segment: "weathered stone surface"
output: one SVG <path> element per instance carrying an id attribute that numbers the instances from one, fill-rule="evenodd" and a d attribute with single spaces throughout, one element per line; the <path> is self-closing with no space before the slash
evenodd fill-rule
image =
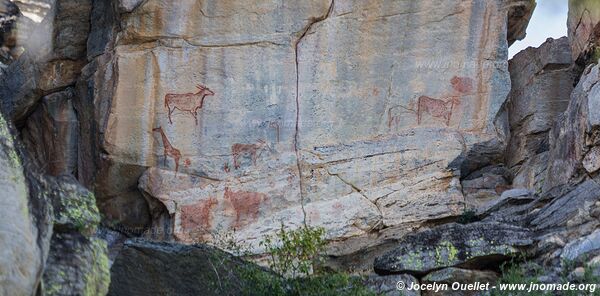
<path id="1" fill-rule="evenodd" d="M 142 200 L 133 192 L 143 171 L 151 166 L 140 185 L 148 200 L 153 198 L 165 203 L 178 239 L 186 241 L 207 240 L 218 227 L 251 240 L 277 229 L 281 220 L 293 227 L 303 222 L 327 228 L 327 238 L 340 239 L 365 235 L 378 229 L 459 215 L 464 205 L 458 171 L 447 166 L 475 144 L 496 138 L 495 116 L 509 91 L 506 57 L 507 39 L 522 35 L 522 26 L 515 23 L 507 30 L 507 17 L 516 22 L 534 2 L 478 1 L 376 1 L 372 2 L 315 0 L 280 5 L 242 1 L 205 2 L 186 0 L 174 7 L 167 1 L 120 1 L 115 9 L 128 12 L 116 16 L 110 5 L 96 4 L 92 13 L 92 34 L 103 40 L 91 56 L 104 61 L 87 67 L 81 90 L 94 118 L 87 130 L 99 129 L 92 153 L 97 170 L 88 165 L 82 174 L 95 185 L 102 210 L 119 223 L 149 225 L 116 205 Z M 196 107 L 179 105 L 172 98 L 195 91 L 205 98 Z M 102 31 L 100 24 L 110 24 L 112 19 L 119 21 L 120 32 Z M 208 88 L 196 90 L 198 83 Z"/>
<path id="2" fill-rule="evenodd" d="M 465 196 L 465 200 L 467 207 L 481 211 L 488 204 L 497 200 L 504 191 L 510 188 L 509 181 L 510 175 L 507 169 L 501 165 L 492 165 L 483 168 L 472 173 L 461 181 L 462 191 Z"/>
<path id="3" fill-rule="evenodd" d="M 583 160 L 583 165 L 587 172 L 589 173 L 593 173 L 600 169 L 600 146 L 595 146 L 586 154 Z"/>
<path id="4" fill-rule="evenodd" d="M 569 0 L 568 31 L 569 38 L 571 43 L 573 59 L 576 60 L 587 60 L 591 55 L 598 59 L 598 53 L 595 53 L 596 49 L 596 46 L 600 45 L 600 28 L 598 25 L 600 22 L 600 6 L 598 2 L 594 0 Z"/>
<path id="5" fill-rule="evenodd" d="M 395 275 L 388 275 L 384 276 L 376 275 L 370 275 L 364 280 L 364 284 L 372 291 L 378 295 L 387 296 L 395 296 L 399 295 L 406 296 L 419 296 L 423 294 L 419 291 L 411 290 L 412 291 L 405 290 L 401 291 L 397 288 L 400 281 L 406 286 L 404 287 L 409 287 L 413 284 L 419 284 L 419 280 L 411 275 L 405 274 L 399 274 Z"/>
<path id="6" fill-rule="evenodd" d="M 565 246 L 561 255 L 561 258 L 566 260 L 573 261 L 578 259 L 589 260 L 594 254 L 598 254 L 600 251 L 600 231 L 598 230 L 588 235 L 571 242 L 570 242 Z M 588 258 L 581 258 L 585 256 Z"/>
<path id="7" fill-rule="evenodd" d="M 502 260 L 518 254 L 522 249 L 532 245 L 532 233 L 527 229 L 506 224 L 491 222 L 477 222 L 465 225 L 452 223 L 443 225 L 417 233 L 405 236 L 398 244 L 396 249 L 376 259 L 374 265 L 375 271 L 379 273 L 399 273 L 424 274 L 437 269 L 456 266 L 460 267 L 471 266 L 481 267 L 496 261 Z"/>
<path id="8" fill-rule="evenodd" d="M 509 0 L 508 2 L 511 7 L 508 14 L 508 36 L 507 38 L 509 47 L 513 43 L 518 40 L 522 40 L 526 35 L 526 29 L 533 14 L 536 4 L 535 0 L 527 0 L 519 2 L 513 0 L 512 4 Z"/>
<path id="9" fill-rule="evenodd" d="M 78 158 L 79 128 L 78 119 L 74 109 L 72 100 L 75 93 L 73 89 L 69 88 L 64 91 L 52 94 L 44 97 L 34 112 L 29 116 L 25 125 L 21 132 L 25 146 L 28 148 L 33 161 L 47 173 L 56 176 L 63 174 L 77 175 Z"/>
<path id="10" fill-rule="evenodd" d="M 566 110 L 576 76 L 572 65 L 570 47 L 567 37 L 556 39 L 549 39 L 538 48 L 529 48 L 522 51 L 509 61 L 509 70 L 511 74 L 512 89 L 507 104 L 507 110 L 511 135 L 506 154 L 506 163 L 516 176 L 520 173 L 522 164 L 533 156 L 548 150 L 548 132 L 560 114 Z M 530 167 L 522 166 L 525 170 Z"/>
<path id="11" fill-rule="evenodd" d="M 143 0 L 119 0 L 118 3 L 119 10 L 122 12 L 126 12 L 128 13 L 132 12 L 135 8 L 139 6 Z"/>
<path id="12" fill-rule="evenodd" d="M 80 73 L 81 68 L 85 65 L 86 43 L 89 30 L 89 18 L 91 7 L 91 0 L 80 1 L 76 0 L 57 0 L 43 23 L 38 25 L 25 44 L 25 54 L 7 68 L 0 82 L 0 94 L 3 98 L 2 107 L 5 113 L 12 119 L 21 122 L 30 114 L 40 98 L 45 95 L 62 89 L 75 83 Z"/>
<path id="13" fill-rule="evenodd" d="M 586 177 L 582 162 L 586 154 L 593 146 L 598 145 L 598 141 L 593 138 L 600 126 L 600 104 L 600 69 L 598 65 L 588 66 L 573 93 L 567 109 L 557 121 L 550 134 L 550 146 L 548 166 L 546 173 L 546 180 L 543 189 L 547 192 L 558 186 L 562 186 L 571 183 L 576 183 L 579 178 Z"/>
<path id="14" fill-rule="evenodd" d="M 0 295 L 34 295 L 39 282 L 45 258 L 44 250 L 38 244 L 38 230 L 34 221 L 34 214 L 29 207 L 29 192 L 20 157 L 17 153 L 8 125 L 0 113 L 0 241 Z M 43 221 L 42 216 L 39 221 Z"/>
<path id="15" fill-rule="evenodd" d="M 107 255 L 106 242 L 97 238 L 90 238 L 77 233 L 55 233 L 52 238 L 50 251 L 46 267 L 44 271 L 44 295 L 106 295 L 108 291 L 110 279 L 109 269 Z"/>
<path id="16" fill-rule="evenodd" d="M 484 285 L 489 284 L 488 288 L 494 285 L 498 278 L 498 274 L 492 271 L 476 270 L 471 270 L 456 268 L 447 268 L 430 273 L 421 279 L 422 284 L 431 284 L 435 283 L 440 284 L 447 284 L 449 288 L 455 283 L 469 285 L 478 283 Z M 437 292 L 433 291 L 423 291 L 422 295 L 465 296 L 488 295 L 490 291 L 481 291 L 477 290 L 473 291 L 466 290 L 461 290 L 455 291 L 451 289 Z"/>
<path id="17" fill-rule="evenodd" d="M 526 189 L 519 188 L 517 189 L 511 189 L 503 192 L 499 198 L 488 203 L 482 206 L 478 209 L 478 213 L 486 215 L 491 214 L 497 211 L 501 211 L 506 209 L 510 206 L 525 204 L 530 202 L 535 199 L 533 193 Z"/>
<path id="18" fill-rule="evenodd" d="M 587 222 L 595 220 L 591 215 L 592 210 L 596 207 L 595 203 L 600 200 L 600 185 L 596 182 L 592 180 L 588 180 L 579 185 L 572 190 L 558 198 L 556 198 L 550 203 L 536 213 L 535 218 L 531 221 L 531 225 L 539 230 L 547 231 L 560 229 L 566 227 L 574 228 Z"/>
<path id="19" fill-rule="evenodd" d="M 215 248 L 204 245 L 187 245 L 153 242 L 136 239 L 126 242 L 122 251 L 111 268 L 111 283 L 108 295 L 201 295 L 240 295 L 242 291 L 245 291 L 245 295 L 254 295 L 253 291 L 247 292 L 243 288 L 250 276 L 243 277 L 241 272 L 266 272 L 249 263 L 245 263 L 230 254 Z M 247 265 L 250 269 L 244 269 Z"/>
<path id="20" fill-rule="evenodd" d="M 81 1 L 71 0 L 57 0 L 43 23 L 36 27 L 29 40 L 24 45 L 26 51 L 24 55 L 6 69 L 0 81 L 0 94 L 3 98 L 1 106 L 4 112 L 12 119 L 20 123 L 32 112 L 41 97 L 50 93 L 61 90 L 75 83 L 85 62 L 87 36 L 89 31 L 89 16 L 91 8 L 90 0 Z"/>
<path id="21" fill-rule="evenodd" d="M 528 159 L 520 165 L 519 170 L 512 180 L 512 186 L 516 188 L 527 188 L 535 192 L 542 192 L 543 187 L 546 175 L 546 171 L 548 164 L 548 158 L 549 152 L 547 151 L 539 154 L 535 155 Z"/>
<path id="22" fill-rule="evenodd" d="M 527 226 L 535 230 L 537 236 L 536 241 L 535 252 L 542 260 L 555 265 L 560 264 L 562 260 L 561 256 L 575 257 L 567 254 L 576 254 L 577 250 L 584 250 L 586 242 L 581 245 L 576 245 L 578 240 L 589 235 L 595 231 L 600 227 L 599 213 L 600 205 L 600 186 L 595 180 L 588 180 L 576 186 L 565 193 L 560 193 L 549 203 L 543 206 L 533 204 L 529 211 L 529 222 Z M 571 245 L 567 248 L 567 244 Z"/>
<path id="23" fill-rule="evenodd" d="M 43 275 L 43 290 L 46 295 L 103 295 L 107 293 L 110 279 L 106 243 L 95 235 L 99 223 L 101 218 L 93 194 L 78 183 L 72 175 L 62 175 L 55 180 L 49 179 L 47 193 L 52 203 L 54 211 L 52 240 L 50 244 L 50 248 Z"/>

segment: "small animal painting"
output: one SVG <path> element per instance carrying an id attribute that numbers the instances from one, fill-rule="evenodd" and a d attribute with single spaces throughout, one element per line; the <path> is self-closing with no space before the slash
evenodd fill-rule
<path id="1" fill-rule="evenodd" d="M 176 173 L 178 171 L 179 163 L 180 160 L 182 155 L 180 151 L 171 145 L 171 144 L 164 132 L 161 126 L 158 127 L 151 130 L 154 132 L 159 132 L 161 136 L 163 144 L 164 165 L 166 166 L 167 158 L 168 156 L 172 157 L 175 163 L 175 169 Z"/>
<path id="2" fill-rule="evenodd" d="M 462 94 L 470 94 L 473 92 L 474 84 L 474 80 L 468 77 L 462 77 L 454 76 L 450 81 L 453 89 L 459 93 Z"/>
<path id="3" fill-rule="evenodd" d="M 234 227 L 238 228 L 249 224 L 258 219 L 260 210 L 261 204 L 267 200 L 267 196 L 265 194 L 257 192 L 233 191 L 226 187 L 224 194 L 224 199 L 230 203 L 235 213 L 235 218 Z"/>
<path id="4" fill-rule="evenodd" d="M 449 126 L 451 118 L 454 108 L 460 104 L 460 99 L 457 97 L 451 97 L 446 101 L 425 96 L 421 96 L 418 98 L 417 113 L 417 123 L 421 125 L 423 114 L 426 113 L 434 117 L 443 119 L 447 126 Z"/>
<path id="5" fill-rule="evenodd" d="M 168 111 L 168 115 L 169 121 L 172 125 L 172 114 L 176 109 L 184 112 L 188 112 L 194 117 L 196 125 L 198 124 L 197 113 L 199 109 L 202 109 L 204 101 L 207 96 L 213 96 L 216 94 L 206 86 L 200 85 L 196 85 L 199 91 L 195 93 L 175 94 L 167 94 L 164 99 L 164 104 Z"/>
<path id="6" fill-rule="evenodd" d="M 261 151 L 269 148 L 267 143 L 261 139 L 257 143 L 247 144 L 243 144 L 237 143 L 232 145 L 231 150 L 231 154 L 233 159 L 233 163 L 234 169 L 239 169 L 241 164 L 240 163 L 240 158 L 246 155 L 249 156 L 253 164 L 256 165 L 256 161 Z"/>

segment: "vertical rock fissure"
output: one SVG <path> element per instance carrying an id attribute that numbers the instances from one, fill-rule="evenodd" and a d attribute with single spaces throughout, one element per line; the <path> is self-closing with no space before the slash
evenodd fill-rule
<path id="1" fill-rule="evenodd" d="M 302 170 L 300 162 L 300 156 L 298 140 L 299 136 L 300 113 L 299 94 L 299 57 L 298 52 L 300 43 L 314 25 L 327 19 L 331 14 L 335 4 L 335 0 L 331 0 L 328 10 L 323 16 L 315 19 L 308 24 L 301 32 L 301 33 L 294 43 L 295 69 L 296 79 L 296 91 L 295 95 L 296 113 L 295 123 L 294 142 L 294 149 L 296 157 L 296 162 L 298 173 L 298 178 L 301 207 L 303 215 L 303 223 L 306 227 L 306 211 L 305 211 L 302 176 Z"/>

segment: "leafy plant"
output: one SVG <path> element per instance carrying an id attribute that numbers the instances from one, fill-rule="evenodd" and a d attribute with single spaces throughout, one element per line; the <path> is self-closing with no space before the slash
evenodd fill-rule
<path id="1" fill-rule="evenodd" d="M 307 276 L 313 272 L 314 263 L 319 259 L 320 254 L 324 251 L 325 245 L 324 235 L 326 231 L 322 228 L 315 228 L 306 226 L 293 230 L 286 230 L 283 224 L 275 236 L 267 236 L 260 242 L 260 246 L 265 248 L 266 253 L 270 255 L 269 264 L 270 268 L 277 273 L 283 276 L 288 276 L 294 278 L 300 276 Z"/>

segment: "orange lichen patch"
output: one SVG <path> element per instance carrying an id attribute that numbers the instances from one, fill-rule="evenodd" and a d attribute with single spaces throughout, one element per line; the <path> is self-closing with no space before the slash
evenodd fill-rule
<path id="1" fill-rule="evenodd" d="M 265 194 L 256 192 L 233 191 L 226 187 L 224 195 L 224 199 L 228 201 L 233 209 L 235 214 L 235 218 L 234 227 L 238 228 L 249 224 L 258 219 L 261 204 L 268 199 Z"/>
<path id="2" fill-rule="evenodd" d="M 181 206 L 180 218 L 182 231 L 183 231 L 191 236 L 203 235 L 202 234 L 208 233 L 212 225 L 212 210 L 218 203 L 215 198 L 209 198 L 209 199 L 201 201 L 195 204 Z"/>

